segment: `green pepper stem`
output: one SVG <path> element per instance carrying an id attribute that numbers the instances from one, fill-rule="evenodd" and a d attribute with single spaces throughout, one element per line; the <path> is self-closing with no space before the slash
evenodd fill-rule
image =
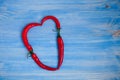
<path id="1" fill-rule="evenodd" d="M 28 54 L 33 54 L 33 50 L 32 50 L 28 52 L 30 53 Z"/>
<path id="2" fill-rule="evenodd" d="M 33 50 L 32 50 L 30 51 L 29 51 L 28 55 L 27 53 L 27 58 L 31 56 L 33 54 Z"/>
<path id="3" fill-rule="evenodd" d="M 60 37 L 60 28 L 57 28 L 57 37 Z"/>

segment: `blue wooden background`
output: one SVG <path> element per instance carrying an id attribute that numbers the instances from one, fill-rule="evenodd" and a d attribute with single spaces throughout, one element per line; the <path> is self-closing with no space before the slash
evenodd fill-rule
<path id="1" fill-rule="evenodd" d="M 119 38 L 120 30 L 119 32 L 120 26 L 120 0 L 0 0 L 0 80 L 120 80 L 120 36 Z M 49 15 L 55 16 L 60 20 L 62 29 L 61 30 L 61 34 L 63 38 L 65 45 L 65 56 L 63 64 L 60 70 L 53 72 L 44 70 L 38 67 L 30 57 L 27 60 L 27 54 L 28 52 L 25 47 L 21 39 L 21 33 L 26 24 L 33 22 L 40 22 L 43 17 Z M 28 35 L 29 41 L 34 48 L 34 53 L 35 51 L 43 63 L 50 66 L 55 67 L 57 63 L 57 55 L 56 34 L 55 29 L 54 22 L 48 19 L 42 27 L 38 27 L 31 29 Z"/>

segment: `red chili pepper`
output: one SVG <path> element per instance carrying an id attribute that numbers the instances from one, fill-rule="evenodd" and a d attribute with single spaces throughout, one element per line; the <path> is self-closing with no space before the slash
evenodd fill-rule
<path id="1" fill-rule="evenodd" d="M 52 71 L 58 70 L 62 64 L 64 56 L 64 43 L 61 36 L 60 35 L 60 24 L 57 18 L 53 16 L 47 16 L 42 19 L 41 23 L 31 23 L 26 26 L 23 30 L 22 35 L 23 42 L 27 49 L 30 53 L 32 58 L 36 63 L 37 65 L 44 69 Z M 42 26 L 43 23 L 47 20 L 49 19 L 52 19 L 56 24 L 57 31 L 58 33 L 57 39 L 58 49 L 58 66 L 55 68 L 50 67 L 42 63 L 37 56 L 33 51 L 33 49 L 31 45 L 29 43 L 27 38 L 27 34 L 30 29 L 37 26 Z"/>
<path id="2" fill-rule="evenodd" d="M 52 16 L 47 16 L 43 18 L 41 22 L 42 25 L 46 20 L 51 19 L 56 23 L 56 28 L 59 29 L 60 29 L 60 23 L 56 17 Z"/>
<path id="3" fill-rule="evenodd" d="M 64 44 L 62 39 L 60 35 L 59 35 L 57 39 L 58 47 L 58 52 L 60 57 L 59 58 L 58 67 L 59 69 L 62 64 L 64 56 Z"/>
<path id="4" fill-rule="evenodd" d="M 22 37 L 24 44 L 26 47 L 28 51 L 32 51 L 33 49 L 31 45 L 29 43 L 27 38 L 27 34 L 29 30 L 33 27 L 37 26 L 41 26 L 41 24 L 37 23 L 31 23 L 29 24 L 24 28 L 22 33 Z"/>

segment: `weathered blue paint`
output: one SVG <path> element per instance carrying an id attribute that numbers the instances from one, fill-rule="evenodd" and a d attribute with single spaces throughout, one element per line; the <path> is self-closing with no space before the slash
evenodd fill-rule
<path id="1" fill-rule="evenodd" d="M 120 80 L 120 39 L 119 35 L 120 23 L 120 0 L 46 0 L 48 1 L 42 0 L 0 0 L 0 80 Z M 27 52 L 28 53 L 23 44 L 21 38 L 21 32 L 25 26 L 27 24 L 31 22 L 39 22 L 43 17 L 49 15 L 54 15 L 60 20 L 62 29 L 61 30 L 61 34 L 64 40 L 65 46 L 65 57 L 63 65 L 59 71 L 52 72 L 44 70 L 40 68 L 35 64 L 31 58 L 26 58 Z M 52 66 L 56 66 L 57 60 L 57 48 L 55 40 L 56 34 L 57 33 L 51 30 L 55 28 L 53 22 L 49 20 L 41 27 L 37 27 L 32 29 L 29 33 L 29 40 L 33 47 L 34 47 L 34 51 L 38 54 L 39 58 L 46 64 Z"/>

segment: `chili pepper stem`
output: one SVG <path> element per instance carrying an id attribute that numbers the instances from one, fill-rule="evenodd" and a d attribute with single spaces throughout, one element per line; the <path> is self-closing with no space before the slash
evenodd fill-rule
<path id="1" fill-rule="evenodd" d="M 33 50 L 31 50 L 30 49 L 29 54 L 33 54 Z"/>
<path id="2" fill-rule="evenodd" d="M 60 37 L 60 29 L 62 28 L 57 28 L 57 37 Z"/>
<path id="3" fill-rule="evenodd" d="M 29 53 L 27 55 L 27 59 L 29 56 L 30 58 L 33 53 L 33 50 L 29 51 Z"/>

